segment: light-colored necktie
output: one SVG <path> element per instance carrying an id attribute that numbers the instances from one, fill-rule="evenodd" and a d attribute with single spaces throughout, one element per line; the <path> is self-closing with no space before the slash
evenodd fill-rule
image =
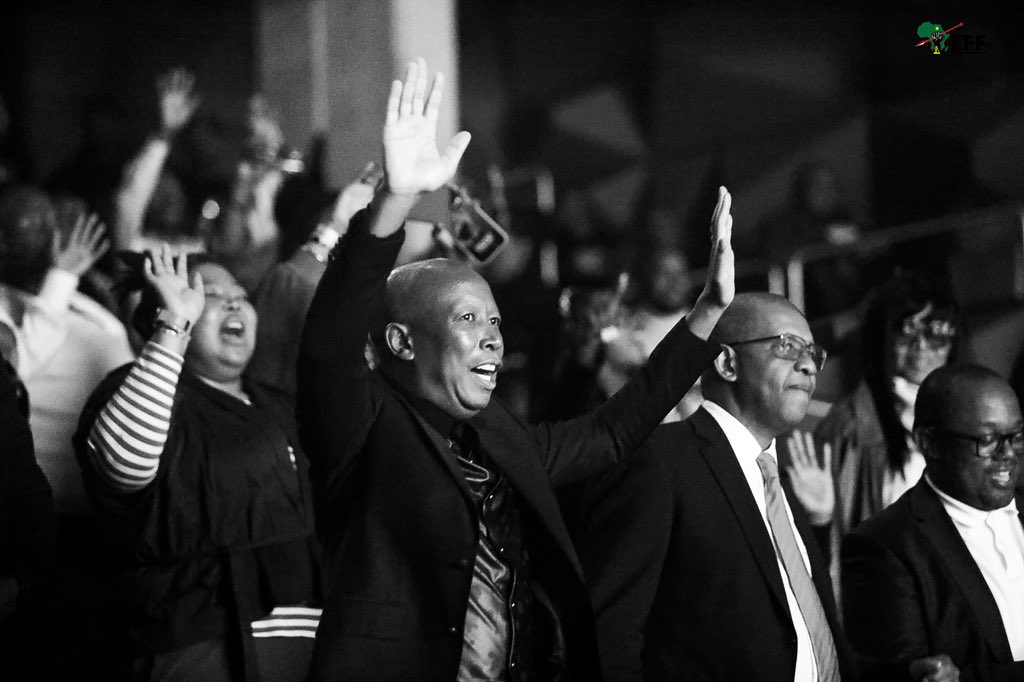
<path id="1" fill-rule="evenodd" d="M 777 551 L 788 576 L 788 580 L 810 635 L 820 682 L 839 682 L 840 678 L 834 640 L 817 591 L 805 565 L 786 510 L 776 462 L 769 453 L 763 452 L 756 459 L 763 476 L 768 520 L 774 536 Z"/>

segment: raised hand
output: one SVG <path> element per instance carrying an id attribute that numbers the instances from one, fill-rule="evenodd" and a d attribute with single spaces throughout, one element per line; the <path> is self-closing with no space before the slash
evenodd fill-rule
<path id="1" fill-rule="evenodd" d="M 106 227 L 95 214 L 79 216 L 73 228 L 66 238 L 59 232 L 55 235 L 52 244 L 52 262 L 55 267 L 81 277 L 108 251 L 110 244 L 105 238 Z"/>
<path id="2" fill-rule="evenodd" d="M 731 304 L 735 295 L 735 260 L 731 242 L 733 220 L 730 212 L 731 206 L 731 196 L 725 187 L 720 187 L 718 201 L 713 212 L 710 231 L 711 243 L 711 252 L 705 285 L 686 320 L 691 332 L 699 338 L 708 339 L 725 309 Z"/>
<path id="3" fill-rule="evenodd" d="M 198 272 L 193 275 L 192 282 L 188 282 L 186 254 L 182 251 L 175 259 L 170 247 L 165 243 L 159 253 L 152 254 L 145 260 L 144 275 L 148 283 L 155 288 L 161 300 L 162 307 L 177 315 L 184 316 L 193 326 L 202 314 L 205 304 L 205 291 L 202 279 Z"/>
<path id="4" fill-rule="evenodd" d="M 793 492 L 806 510 L 812 524 L 820 526 L 829 523 L 833 516 L 835 503 L 834 488 L 831 467 L 831 446 L 826 443 L 822 447 L 823 462 L 819 465 L 812 433 L 796 431 L 787 438 L 791 461 L 788 472 Z"/>
<path id="5" fill-rule="evenodd" d="M 427 97 L 427 66 L 422 58 L 410 62 L 404 83 L 399 80 L 393 81 L 388 102 L 386 121 L 383 136 L 387 191 L 396 195 L 411 195 L 437 190 L 452 178 L 470 140 L 470 134 L 464 131 L 457 133 L 447 145 L 443 153 L 438 153 L 436 131 L 444 81 L 441 73 L 436 74 Z"/>
<path id="6" fill-rule="evenodd" d="M 173 134 L 178 132 L 188 123 L 198 106 L 200 100 L 192 93 L 195 80 L 194 74 L 181 67 L 170 70 L 159 78 L 157 82 L 162 130 L 165 134 Z"/>
<path id="7" fill-rule="evenodd" d="M 724 186 L 719 188 L 719 197 L 712 216 L 710 233 L 711 241 L 711 251 L 704 290 L 701 295 L 708 298 L 710 302 L 724 308 L 731 304 L 735 294 L 735 261 L 731 243 L 733 220 L 731 213 L 731 195 Z"/>

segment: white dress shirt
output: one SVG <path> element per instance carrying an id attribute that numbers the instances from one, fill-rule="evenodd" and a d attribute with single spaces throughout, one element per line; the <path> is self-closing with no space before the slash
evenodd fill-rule
<path id="1" fill-rule="evenodd" d="M 701 405 L 715 420 L 723 430 L 737 459 L 765 525 L 766 530 L 775 547 L 775 541 L 768 519 L 764 488 L 764 479 L 756 459 L 763 451 L 750 431 L 722 407 L 710 400 L 705 400 Z M 780 555 L 776 550 L 776 557 L 797 639 L 797 655 L 794 682 L 818 682 L 818 672 L 808 628 L 798 604 Z M 801 556 L 810 576 L 811 569 L 807 551 L 802 538 L 793 521 L 792 511 L 783 491 L 785 507 Z M 776 446 L 774 438 L 765 450 L 777 461 Z"/>
<path id="2" fill-rule="evenodd" d="M 983 576 L 998 607 L 1014 660 L 1024 661 L 1024 534 L 1015 500 L 1002 508 L 991 511 L 976 509 L 948 495 L 936 487 L 926 474 L 927 484 L 935 491 Z"/>

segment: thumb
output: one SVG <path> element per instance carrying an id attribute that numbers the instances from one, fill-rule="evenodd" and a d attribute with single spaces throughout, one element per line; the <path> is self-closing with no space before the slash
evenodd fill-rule
<path id="1" fill-rule="evenodd" d="M 454 136 L 446 147 L 442 155 L 443 160 L 450 168 L 453 174 L 467 147 L 471 139 L 471 134 L 466 131 L 461 131 Z"/>

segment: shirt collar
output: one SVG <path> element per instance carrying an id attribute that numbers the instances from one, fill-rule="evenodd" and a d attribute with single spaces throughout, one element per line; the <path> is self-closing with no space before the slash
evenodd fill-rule
<path id="1" fill-rule="evenodd" d="M 774 438 L 763 451 L 756 439 L 744 425 L 722 407 L 713 401 L 705 399 L 702 406 L 715 420 L 723 430 L 736 456 L 742 460 L 755 460 L 763 452 L 768 452 L 777 462 L 776 443 Z"/>
<path id="2" fill-rule="evenodd" d="M 406 397 L 413 405 L 422 418 L 426 421 L 445 438 L 451 438 L 453 428 L 458 424 L 465 423 L 464 420 L 460 420 L 453 417 L 440 408 L 424 398 L 417 397 L 406 393 Z"/>
<path id="3" fill-rule="evenodd" d="M 949 495 L 938 488 L 926 472 L 924 478 L 926 482 L 939 497 L 950 518 L 957 524 L 967 527 L 975 527 L 983 524 L 991 514 L 999 513 L 1012 514 L 1015 518 L 1018 514 L 1016 499 L 1011 499 L 1009 504 L 999 509 L 988 511 L 975 508 Z"/>

